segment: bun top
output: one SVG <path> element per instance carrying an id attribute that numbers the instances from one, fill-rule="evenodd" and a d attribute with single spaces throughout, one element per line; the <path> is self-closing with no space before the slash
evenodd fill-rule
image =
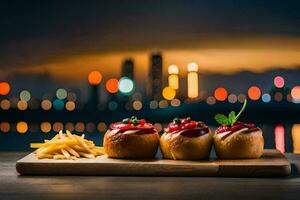
<path id="1" fill-rule="evenodd" d="M 109 131 L 114 133 L 115 134 L 119 133 L 134 134 L 149 134 L 156 133 L 157 131 L 154 126 L 150 123 L 147 123 L 145 119 L 138 119 L 137 117 L 133 116 L 134 117 L 124 119 L 120 122 L 117 122 L 110 125 L 109 130 Z"/>
<path id="2" fill-rule="evenodd" d="M 189 117 L 185 118 L 174 118 L 173 122 L 169 123 L 167 127 L 167 128 L 164 129 L 165 133 L 178 134 L 183 135 L 189 137 L 195 137 L 207 134 L 208 132 L 209 134 L 209 129 L 207 125 L 206 125 L 201 121 L 194 121 Z"/>

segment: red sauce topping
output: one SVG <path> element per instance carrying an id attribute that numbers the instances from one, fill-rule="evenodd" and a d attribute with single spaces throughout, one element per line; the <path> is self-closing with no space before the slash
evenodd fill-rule
<path id="1" fill-rule="evenodd" d="M 232 132 L 232 133 L 237 131 L 243 128 L 247 128 L 251 129 L 256 127 L 256 125 L 254 124 L 244 123 L 237 121 L 239 122 L 235 122 L 232 126 L 226 125 L 227 126 L 222 126 L 218 127 L 218 129 L 216 131 L 217 134 L 223 133 L 228 131 Z"/>
<path id="2" fill-rule="evenodd" d="M 209 132 L 209 128 L 204 123 L 200 121 L 200 122 L 190 120 L 190 118 L 186 118 L 180 119 L 176 118 L 172 121 L 174 122 L 169 123 L 166 129 L 165 130 L 166 133 L 170 133 L 174 134 L 175 133 L 179 133 L 182 135 L 189 137 L 195 137 L 207 134 Z"/>
<path id="3" fill-rule="evenodd" d="M 115 133 L 122 133 L 128 130 L 140 130 L 135 134 L 152 134 L 157 132 L 154 126 L 150 123 L 147 123 L 144 118 L 139 120 L 135 117 L 131 117 L 133 118 L 128 119 L 130 118 L 125 119 L 121 122 L 118 122 L 111 124 L 109 130 L 119 130 Z"/>

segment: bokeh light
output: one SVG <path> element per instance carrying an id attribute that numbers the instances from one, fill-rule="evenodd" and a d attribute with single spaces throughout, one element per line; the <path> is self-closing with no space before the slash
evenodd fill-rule
<path id="1" fill-rule="evenodd" d="M 274 79 L 274 85 L 278 88 L 283 88 L 285 83 L 285 82 L 284 78 L 280 76 L 276 76 Z"/>
<path id="2" fill-rule="evenodd" d="M 70 131 L 71 132 L 75 131 L 74 130 L 74 124 L 70 122 L 67 122 L 65 125 L 65 129 Z"/>
<path id="3" fill-rule="evenodd" d="M 75 126 L 75 131 L 79 132 L 83 132 L 85 130 L 85 126 L 83 122 L 77 122 Z"/>
<path id="4" fill-rule="evenodd" d="M 198 64 L 193 62 L 191 63 L 189 63 L 187 67 L 188 72 L 198 72 Z"/>
<path id="5" fill-rule="evenodd" d="M 137 100 L 133 102 L 133 106 L 134 110 L 141 110 L 143 105 L 142 106 L 142 102 Z"/>
<path id="6" fill-rule="evenodd" d="M 113 79 L 110 79 L 107 81 L 105 87 L 106 85 L 106 90 L 110 93 L 117 93 L 118 91 L 118 87 L 119 81 L 117 79 L 111 78 Z"/>
<path id="7" fill-rule="evenodd" d="M 170 65 L 168 68 L 168 73 L 171 74 L 178 74 L 179 72 L 178 66 L 176 65 Z"/>
<path id="8" fill-rule="evenodd" d="M 26 122 L 22 121 L 21 121 L 19 122 L 18 122 L 16 126 L 17 132 L 21 133 L 22 134 L 26 133 L 28 130 L 28 124 Z"/>
<path id="9" fill-rule="evenodd" d="M 260 99 L 261 95 L 261 91 L 259 87 L 255 86 L 251 86 L 248 90 L 248 96 L 250 99 L 255 101 Z"/>
<path id="10" fill-rule="evenodd" d="M 0 82 L 0 95 L 7 95 L 10 91 L 10 87 L 9 83 L 5 82 Z"/>
<path id="11" fill-rule="evenodd" d="M 118 107 L 118 103 L 114 101 L 110 101 L 108 104 L 109 111 L 110 110 L 112 110 L 113 111 L 117 109 Z"/>
<path id="12" fill-rule="evenodd" d="M 171 105 L 175 107 L 177 107 L 181 105 L 181 101 L 178 99 L 175 99 L 171 100 Z"/>
<path id="13" fill-rule="evenodd" d="M 10 124 L 7 122 L 1 122 L 0 124 L 0 128 L 1 132 L 6 133 L 10 131 Z"/>
<path id="14" fill-rule="evenodd" d="M 65 106 L 66 110 L 71 111 L 73 111 L 74 110 L 76 106 L 74 102 L 72 101 L 68 101 Z"/>
<path id="15" fill-rule="evenodd" d="M 134 83 L 130 78 L 126 77 L 122 77 L 119 82 L 118 87 L 121 93 L 125 95 L 131 95 L 133 93 L 134 89 Z"/>
<path id="16" fill-rule="evenodd" d="M 241 103 L 243 103 L 247 97 L 246 96 L 245 94 L 239 94 L 238 97 L 238 101 Z"/>
<path id="17" fill-rule="evenodd" d="M 10 107 L 10 101 L 6 99 L 3 99 L 0 104 L 1 109 L 4 110 L 8 110 Z"/>
<path id="18" fill-rule="evenodd" d="M 86 124 L 86 131 L 90 133 L 93 133 L 94 132 L 96 128 L 94 123 L 90 122 Z"/>
<path id="19" fill-rule="evenodd" d="M 40 128 L 43 133 L 47 133 L 51 131 L 51 124 L 48 122 L 42 122 L 40 126 Z"/>
<path id="20" fill-rule="evenodd" d="M 60 110 L 64 109 L 64 104 L 63 100 L 58 99 L 54 100 L 53 105 L 53 106 L 56 110 Z"/>
<path id="21" fill-rule="evenodd" d="M 176 91 L 171 87 L 165 87 L 162 92 L 163 97 L 168 100 L 170 100 L 174 99 L 176 95 Z"/>
<path id="22" fill-rule="evenodd" d="M 164 108 L 168 107 L 168 102 L 165 100 L 161 100 L 159 103 L 159 108 Z"/>
<path id="23" fill-rule="evenodd" d="M 237 101 L 238 100 L 236 95 L 234 94 L 230 94 L 228 97 L 228 102 L 231 103 L 236 103 Z"/>
<path id="24" fill-rule="evenodd" d="M 153 124 L 155 128 L 158 132 L 161 132 L 162 130 L 162 125 L 160 123 L 157 123 Z"/>
<path id="25" fill-rule="evenodd" d="M 21 91 L 19 96 L 22 101 L 26 101 L 27 102 L 31 99 L 31 95 L 29 91 L 25 90 Z"/>
<path id="26" fill-rule="evenodd" d="M 279 102 L 280 101 L 284 100 L 283 99 L 283 94 L 280 92 L 276 92 L 274 95 L 274 100 Z"/>
<path id="27" fill-rule="evenodd" d="M 227 99 L 227 94 L 228 96 L 227 90 L 223 87 L 219 87 L 215 90 L 214 95 L 215 99 L 219 101 L 223 101 Z"/>
<path id="28" fill-rule="evenodd" d="M 54 132 L 60 132 L 58 131 L 63 130 L 63 124 L 60 122 L 55 122 L 52 127 Z"/>
<path id="29" fill-rule="evenodd" d="M 150 109 L 157 109 L 158 107 L 158 102 L 155 100 L 150 101 L 150 105 L 149 103 Z"/>
<path id="30" fill-rule="evenodd" d="M 215 97 L 211 96 L 210 96 L 206 99 L 206 103 L 210 105 L 212 105 L 216 103 L 216 101 Z"/>
<path id="31" fill-rule="evenodd" d="M 265 103 L 269 103 L 271 100 L 271 95 L 267 93 L 266 93 L 262 95 L 262 101 Z"/>
<path id="32" fill-rule="evenodd" d="M 73 92 L 69 92 L 67 96 L 67 100 L 70 101 L 71 101 L 75 102 L 77 99 L 77 95 Z"/>
<path id="33" fill-rule="evenodd" d="M 294 100 L 300 101 L 300 86 L 296 86 L 294 87 L 293 87 L 291 91 L 291 95 Z"/>
<path id="34" fill-rule="evenodd" d="M 67 96 L 67 91 L 65 89 L 61 88 L 59 88 L 56 92 L 56 97 L 61 100 L 65 99 Z"/>
<path id="35" fill-rule="evenodd" d="M 98 71 L 93 71 L 89 73 L 88 77 L 88 81 L 90 85 L 94 85 L 95 86 L 100 84 L 102 79 L 102 74 Z"/>
<path id="36" fill-rule="evenodd" d="M 52 108 L 52 104 L 50 100 L 44 100 L 41 102 L 41 106 L 43 110 L 50 110 Z"/>
<path id="37" fill-rule="evenodd" d="M 98 122 L 97 128 L 99 132 L 105 132 L 107 129 L 107 127 L 105 123 L 104 122 L 100 122 L 99 124 Z"/>
<path id="38" fill-rule="evenodd" d="M 18 109 L 24 111 L 22 110 L 26 110 L 28 107 L 28 105 L 26 101 L 20 100 L 19 102 L 18 100 L 17 107 Z"/>

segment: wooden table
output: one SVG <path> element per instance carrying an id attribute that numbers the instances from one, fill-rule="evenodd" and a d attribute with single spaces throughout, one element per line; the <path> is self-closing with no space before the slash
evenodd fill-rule
<path id="1" fill-rule="evenodd" d="M 87 176 L 83 177 L 73 176 L 50 177 L 40 176 L 19 176 L 15 170 L 15 161 L 29 153 L 1 153 L 0 155 L 0 199 L 26 199 L 30 200 L 41 199 L 84 199 L 88 200 L 93 199 L 120 199 L 124 200 L 129 199 L 135 199 L 139 200 L 150 199 L 170 199 L 174 200 L 179 199 L 249 199 L 300 199 L 300 177 L 298 171 L 300 168 L 300 155 L 286 154 L 292 164 L 292 176 L 287 178 L 228 178 L 206 177 L 116 177 Z"/>

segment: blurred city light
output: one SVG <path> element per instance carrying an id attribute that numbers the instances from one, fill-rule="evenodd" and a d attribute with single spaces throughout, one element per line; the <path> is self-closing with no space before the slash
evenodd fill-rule
<path id="1" fill-rule="evenodd" d="M 22 110 L 26 110 L 28 107 L 28 105 L 26 101 L 20 100 L 19 102 L 18 100 L 17 107 L 18 109 L 24 111 Z"/>
<path id="2" fill-rule="evenodd" d="M 70 131 L 73 132 L 75 128 L 74 129 L 74 124 L 70 122 L 67 122 L 65 125 L 65 129 Z"/>
<path id="3" fill-rule="evenodd" d="M 228 97 L 228 102 L 231 103 L 236 103 L 237 101 L 237 96 L 234 94 L 230 94 Z"/>
<path id="4" fill-rule="evenodd" d="M 246 96 L 245 94 L 239 94 L 238 97 L 238 101 L 241 103 L 243 103 L 247 97 Z"/>
<path id="5" fill-rule="evenodd" d="M 53 106 L 56 110 L 63 110 L 64 108 L 64 102 L 62 100 L 58 99 L 56 99 L 55 101 L 54 99 Z"/>
<path id="6" fill-rule="evenodd" d="M 293 148 L 293 153 L 300 154 L 300 124 L 294 124 L 292 127 L 292 132 Z"/>
<path id="7" fill-rule="evenodd" d="M 262 101 L 266 103 L 269 103 L 271 100 L 271 95 L 266 93 L 262 95 Z"/>
<path id="8" fill-rule="evenodd" d="M 215 97 L 211 96 L 210 96 L 206 99 L 206 103 L 210 105 L 212 105 L 216 103 L 216 101 Z"/>
<path id="9" fill-rule="evenodd" d="M 248 96 L 250 99 L 255 101 L 260 99 L 261 95 L 261 91 L 259 87 L 255 86 L 251 86 L 248 90 Z"/>
<path id="10" fill-rule="evenodd" d="M 85 126 L 83 122 L 77 122 L 75 125 L 75 131 L 79 132 L 83 132 L 85 130 Z"/>
<path id="11" fill-rule="evenodd" d="M 75 102 L 77 99 L 77 95 L 75 93 L 71 92 L 69 92 L 67 96 L 67 100 L 70 101 L 71 101 Z"/>
<path id="12" fill-rule="evenodd" d="M 181 101 L 178 99 L 175 99 L 171 100 L 171 105 L 175 107 L 177 107 L 181 105 Z"/>
<path id="13" fill-rule="evenodd" d="M 41 102 L 41 106 L 43 110 L 50 110 L 52 108 L 52 104 L 50 100 L 44 100 Z"/>
<path id="14" fill-rule="evenodd" d="M 0 124 L 0 128 L 1 132 L 6 133 L 10 131 L 10 124 L 7 122 L 1 122 Z"/>
<path id="15" fill-rule="evenodd" d="M 98 122 L 97 128 L 99 132 L 105 132 L 107 129 L 107 127 L 105 123 L 104 122 L 100 122 L 99 124 Z"/>
<path id="16" fill-rule="evenodd" d="M 150 109 L 157 109 L 158 107 L 158 102 L 154 100 L 151 101 L 149 107 L 150 105 Z"/>
<path id="17" fill-rule="evenodd" d="M 178 75 L 179 71 L 178 66 L 174 65 L 170 65 L 168 68 L 168 74 L 169 72 L 168 81 L 169 87 L 170 87 L 176 90 L 179 88 L 179 77 Z"/>
<path id="18" fill-rule="evenodd" d="M 281 125 L 277 125 L 275 128 L 274 133 L 275 131 L 275 145 L 276 149 L 280 151 L 282 153 L 286 152 L 285 151 L 285 128 Z"/>
<path id="19" fill-rule="evenodd" d="M 48 122 L 42 122 L 40 126 L 41 131 L 45 133 L 47 133 L 51 131 L 51 124 Z"/>
<path id="20" fill-rule="evenodd" d="M 72 101 L 68 101 L 65 105 L 66 110 L 71 111 L 73 111 L 74 110 L 76 106 L 74 102 Z"/>
<path id="21" fill-rule="evenodd" d="M 125 95 L 131 95 L 133 93 L 134 89 L 134 83 L 130 78 L 126 77 L 122 77 L 119 81 L 119 85 L 118 86 L 121 93 Z"/>
<path id="22" fill-rule="evenodd" d="M 291 91 L 291 95 L 294 100 L 298 102 L 299 100 L 300 102 L 300 86 L 296 86 L 294 87 L 293 87 Z"/>
<path id="23" fill-rule="evenodd" d="M 119 81 L 117 79 L 111 78 L 113 79 L 109 79 L 106 83 L 106 85 L 105 85 L 108 92 L 111 93 L 117 93 L 118 91 L 118 87 Z"/>
<path id="24" fill-rule="evenodd" d="M 0 82 L 0 95 L 7 95 L 9 93 L 11 88 L 10 87 L 9 83 L 5 82 Z"/>
<path id="25" fill-rule="evenodd" d="M 19 96 L 22 101 L 26 101 L 27 102 L 31 99 L 31 95 L 29 91 L 25 90 L 21 91 Z"/>
<path id="26" fill-rule="evenodd" d="M 22 134 L 26 133 L 28 130 L 28 124 L 26 122 L 22 121 L 21 121 L 19 122 L 18 122 L 16 126 L 17 132 L 21 133 Z"/>
<path id="27" fill-rule="evenodd" d="M 276 92 L 274 95 L 274 100 L 279 102 L 280 101 L 284 100 L 283 99 L 283 94 L 280 92 Z"/>
<path id="28" fill-rule="evenodd" d="M 188 93 L 188 97 L 191 98 L 197 98 L 198 96 L 198 83 L 198 65 L 195 63 L 189 63 L 187 67 L 188 73 L 187 77 Z"/>
<path id="29" fill-rule="evenodd" d="M 110 101 L 108 105 L 109 110 L 113 110 L 112 111 L 117 109 L 118 107 L 118 103 L 114 101 Z"/>
<path id="30" fill-rule="evenodd" d="M 133 106 L 134 110 L 141 110 L 142 108 L 142 102 L 137 100 L 133 102 Z"/>
<path id="31" fill-rule="evenodd" d="M 63 124 L 60 122 L 55 122 L 52 127 L 53 131 L 56 132 L 60 132 L 58 131 L 63 130 Z"/>
<path id="32" fill-rule="evenodd" d="M 167 86 L 169 87 L 165 87 L 162 92 L 163 97 L 168 100 L 170 100 L 174 99 L 176 95 L 176 91 L 171 87 Z"/>
<path id="33" fill-rule="evenodd" d="M 89 84 L 95 86 L 100 84 L 102 79 L 102 74 L 98 71 L 94 71 L 90 72 L 88 76 L 88 80 Z"/>
<path id="34" fill-rule="evenodd" d="M 163 129 L 161 124 L 159 123 L 155 123 L 153 124 L 155 128 L 158 132 L 161 132 L 162 130 Z"/>
<path id="35" fill-rule="evenodd" d="M 224 87 L 220 87 L 216 89 L 214 93 L 214 96 L 216 100 L 221 101 L 225 101 L 227 99 L 227 95 L 228 95 L 227 91 Z"/>
<path id="36" fill-rule="evenodd" d="M 87 132 L 92 133 L 95 131 L 95 127 L 94 123 L 91 122 L 86 124 L 86 128 L 85 128 Z"/>
<path id="37" fill-rule="evenodd" d="M 8 110 L 10 107 L 10 101 L 6 99 L 3 99 L 0 104 L 1 109 L 4 110 Z"/>
<path id="38" fill-rule="evenodd" d="M 168 107 L 168 102 L 165 100 L 161 100 L 159 103 L 159 108 L 164 108 Z"/>
<path id="39" fill-rule="evenodd" d="M 280 76 L 276 76 L 274 79 L 274 85 L 278 88 L 283 88 L 285 83 L 285 82 L 284 78 Z"/>
<path id="40" fill-rule="evenodd" d="M 65 99 L 67 96 L 67 91 L 65 89 L 61 88 L 57 90 L 56 93 L 56 97 L 61 100 Z"/>

